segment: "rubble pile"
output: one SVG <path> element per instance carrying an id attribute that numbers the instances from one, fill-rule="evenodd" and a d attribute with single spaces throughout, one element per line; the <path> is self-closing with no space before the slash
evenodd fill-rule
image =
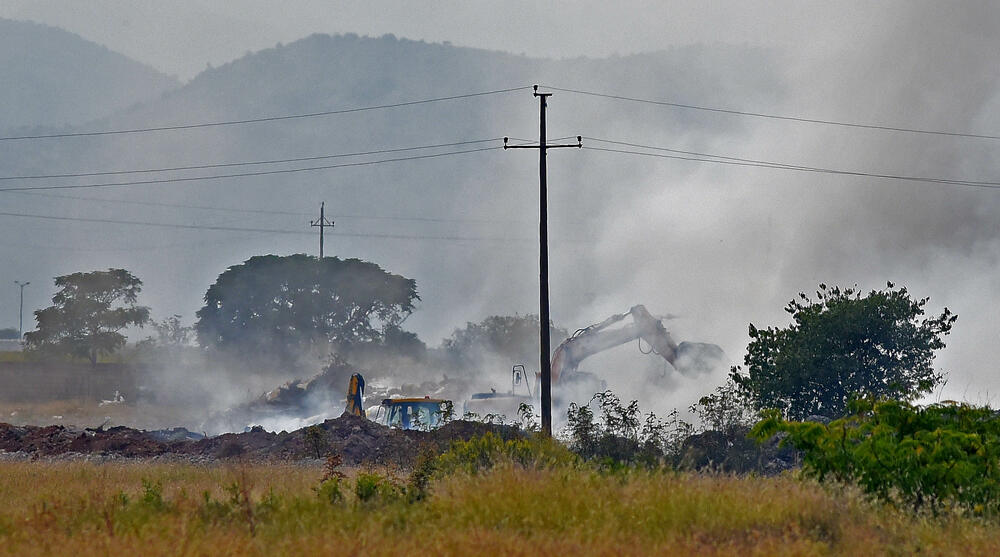
<path id="1" fill-rule="evenodd" d="M 291 432 L 269 432 L 258 426 L 244 433 L 229 433 L 212 437 L 205 437 L 181 428 L 169 430 L 146 431 L 123 427 L 79 429 L 65 426 L 15 426 L 0 422 L 0 453 L 15 454 L 25 458 L 73 457 L 80 455 L 96 455 L 113 458 L 174 458 L 198 461 L 241 459 L 253 461 L 290 461 L 316 458 L 317 450 L 322 458 L 330 453 L 342 455 L 345 465 L 381 465 L 409 467 L 423 450 L 445 450 L 454 440 L 465 440 L 492 430 L 506 436 L 519 435 L 515 428 L 475 422 L 455 421 L 433 431 L 407 431 L 391 429 L 360 417 L 345 415 L 315 425 L 316 431 L 304 428 Z"/>

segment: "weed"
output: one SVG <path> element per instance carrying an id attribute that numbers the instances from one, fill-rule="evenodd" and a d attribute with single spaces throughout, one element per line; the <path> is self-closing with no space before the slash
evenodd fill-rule
<path id="1" fill-rule="evenodd" d="M 532 405 L 524 402 L 520 402 L 517 412 L 520 421 L 520 425 L 523 430 L 532 433 L 539 432 L 540 426 L 536 418 L 538 417 L 535 413 Z"/>
<path id="2" fill-rule="evenodd" d="M 229 494 L 231 507 L 244 521 L 251 535 L 255 535 L 256 531 L 257 519 L 250 493 L 252 488 L 249 478 L 245 469 L 239 471 L 239 473 L 234 481 L 223 489 Z"/>
<path id="3" fill-rule="evenodd" d="M 341 487 L 342 479 L 337 477 L 333 477 L 325 479 L 314 489 L 321 500 L 326 501 L 334 505 L 343 502 L 344 496 Z"/>
<path id="4" fill-rule="evenodd" d="M 338 454 L 330 454 L 327 458 L 324 464 L 324 474 L 320 482 L 332 479 L 343 480 L 346 476 L 340 469 L 343 463 L 343 457 Z"/>
<path id="5" fill-rule="evenodd" d="M 366 473 L 362 473 L 357 477 L 355 485 L 355 494 L 359 501 L 365 502 L 374 498 L 378 491 L 379 484 L 381 477 L 376 474 Z"/>
<path id="6" fill-rule="evenodd" d="M 221 467 L 182 465 L 0 462 L 0 555 L 191 554 L 301 555 L 308 554 L 407 554 L 431 551 L 446 554 L 601 554 L 674 555 L 764 554 L 769 555 L 865 554 L 1000 555 L 995 518 L 954 514 L 943 520 L 867 503 L 859 489 L 836 490 L 791 478 L 738 478 L 619 467 L 612 473 L 596 473 L 590 466 L 519 467 L 499 455 L 492 469 L 481 469 L 476 475 L 433 473 L 423 498 L 411 503 L 412 478 L 403 489 L 389 478 L 370 473 L 373 493 L 365 503 L 332 505 L 316 492 L 317 467 L 274 465 L 246 466 L 240 477 Z M 353 482 L 338 484 L 346 500 L 355 498 Z M 245 505 L 250 502 L 255 522 L 254 533 L 247 528 Z M 204 495 L 188 500 L 182 490 Z M 268 486 L 262 495 L 250 487 Z"/>
<path id="7" fill-rule="evenodd" d="M 366 472 L 358 475 L 355 484 L 355 494 L 358 501 L 362 503 L 389 502 L 401 499 L 404 491 L 402 487 L 386 477 L 374 472 Z"/>
<path id="8" fill-rule="evenodd" d="M 162 483 L 146 479 L 142 479 L 143 492 L 140 503 L 157 512 L 162 512 L 169 509 L 169 507 L 163 498 L 162 491 Z"/>
<path id="9" fill-rule="evenodd" d="M 437 455 L 432 451 L 426 450 L 421 452 L 409 476 L 406 488 L 407 497 L 410 502 L 414 502 L 422 500 L 428 496 L 430 482 L 437 468 Z"/>
<path id="10" fill-rule="evenodd" d="M 456 472 L 475 474 L 492 468 L 499 464 L 506 463 L 513 464 L 523 468 L 544 468 L 559 465 L 569 465 L 576 462 L 576 457 L 559 442 L 543 436 L 515 439 L 504 439 L 491 431 L 481 436 L 464 441 L 455 441 L 450 448 L 436 460 L 436 475 L 445 475 Z"/>

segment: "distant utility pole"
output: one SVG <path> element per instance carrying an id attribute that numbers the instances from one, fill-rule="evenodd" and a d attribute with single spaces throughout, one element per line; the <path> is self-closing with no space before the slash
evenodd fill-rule
<path id="1" fill-rule="evenodd" d="M 19 340 L 23 340 L 23 294 L 24 288 L 30 284 L 30 281 L 23 282 L 19 281 L 14 281 L 16 285 L 20 286 L 20 294 L 19 317 Z"/>
<path id="2" fill-rule="evenodd" d="M 547 181 L 546 158 L 547 150 L 551 148 L 582 147 L 582 136 L 577 136 L 578 144 L 546 144 L 546 114 L 547 98 L 553 93 L 538 93 L 538 85 L 533 86 L 533 95 L 540 101 L 540 132 L 538 145 L 524 145 L 508 146 L 508 137 L 504 137 L 504 149 L 539 149 L 540 214 L 539 212 L 540 269 L 539 295 L 540 305 L 539 319 L 540 325 L 541 413 L 543 434 L 552 436 L 551 395 L 551 343 L 549 327 L 550 321 L 549 310 L 548 247 L 547 220 Z"/>
<path id="3" fill-rule="evenodd" d="M 319 240 L 319 256 L 321 260 L 324 256 L 324 228 L 328 226 L 332 228 L 334 226 L 334 222 L 327 220 L 324 215 L 324 210 L 325 202 L 321 202 L 320 215 L 318 220 L 312 221 L 310 222 L 310 226 L 319 227 L 320 231 Z"/>

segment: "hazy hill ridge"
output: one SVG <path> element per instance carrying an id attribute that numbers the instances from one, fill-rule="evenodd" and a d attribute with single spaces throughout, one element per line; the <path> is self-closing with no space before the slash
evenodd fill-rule
<path id="1" fill-rule="evenodd" d="M 12 212 L 101 219 L 300 230 L 302 235 L 246 234 L 80 222 L 54 223 L 35 218 L 0 218 L 0 234 L 7 233 L 10 255 L 24 262 L 24 276 L 52 276 L 53 268 L 73 270 L 123 266 L 143 279 L 145 301 L 156 313 L 193 315 L 206 289 L 225 268 L 260 253 L 315 253 L 317 240 L 307 224 L 322 200 L 336 225 L 326 238 L 326 254 L 368 259 L 417 281 L 423 303 L 408 324 L 431 344 L 467 320 L 531 310 L 537 302 L 534 243 L 537 192 L 537 162 L 524 151 L 504 152 L 495 138 L 494 151 L 416 161 L 322 171 L 121 187 L 34 192 L 2 198 Z M 721 105 L 738 98 L 753 106 L 767 106 L 780 95 L 780 78 L 760 61 L 774 56 L 768 51 L 711 45 L 603 59 L 554 60 L 384 36 L 315 35 L 250 54 L 205 71 L 175 90 L 74 129 L 84 131 L 155 127 L 344 109 L 518 87 L 524 91 L 333 116 L 163 132 L 6 143 L 0 154 L 0 165 L 8 176 L 170 167 L 237 161 L 261 161 L 494 138 L 537 136 L 539 107 L 528 86 L 534 83 Z M 597 293 L 621 289 L 621 277 L 601 265 L 589 246 L 609 230 L 619 230 L 636 205 L 645 205 L 658 195 L 664 183 L 646 177 L 657 169 L 646 160 L 611 158 L 605 153 L 562 150 L 550 166 L 552 238 L 564 247 L 553 251 L 553 267 L 572 270 L 554 277 L 562 307 L 578 308 Z M 700 145 L 723 133 L 742 133 L 744 122 L 558 93 L 550 102 L 549 137 L 582 136 L 660 142 L 668 134 L 670 145 Z M 51 179 L 17 184 L 52 186 L 202 175 L 215 172 L 190 171 L 127 176 Z M 350 157 L 299 164 L 243 167 L 236 172 L 357 161 Z M 241 214 L 195 209 L 189 206 L 272 211 Z M 119 201 L 168 203 L 185 207 L 130 205 Z M 624 305 L 653 300 L 630 293 Z M 679 173 L 693 172 L 696 166 L 677 167 Z M 637 246 L 645 257 L 649 242 Z"/>
<path id="2" fill-rule="evenodd" d="M 0 19 L 0 75 L 4 84 L 0 88 L 0 129 L 13 129 L 28 126 L 57 127 L 80 124 L 110 115 L 137 103 L 153 100 L 166 91 L 180 85 L 178 81 L 150 67 L 65 30 L 31 22 Z"/>

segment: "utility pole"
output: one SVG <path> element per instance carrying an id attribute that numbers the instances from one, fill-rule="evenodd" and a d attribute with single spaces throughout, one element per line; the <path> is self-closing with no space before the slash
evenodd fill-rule
<path id="1" fill-rule="evenodd" d="M 577 136 L 578 144 L 547 144 L 546 135 L 546 115 L 547 99 L 552 93 L 538 93 L 538 85 L 533 86 L 533 96 L 539 99 L 540 115 L 540 132 L 538 145 L 532 146 L 526 145 L 508 146 L 508 137 L 504 137 L 504 149 L 539 149 L 539 159 L 540 209 L 539 216 L 539 241 L 540 245 L 539 264 L 539 306 L 540 336 L 541 410 L 542 430 L 545 435 L 552 436 L 551 393 L 551 350 L 549 304 L 547 208 L 547 179 L 546 158 L 547 150 L 551 148 L 582 147 L 582 136 Z"/>
<path id="2" fill-rule="evenodd" d="M 312 221 L 310 222 L 310 226 L 319 227 L 320 231 L 319 242 L 319 256 L 321 260 L 324 256 L 324 228 L 328 226 L 332 228 L 334 226 L 334 222 L 327 220 L 324 215 L 324 210 L 325 202 L 321 202 L 320 216 L 318 220 Z"/>
<path id="3" fill-rule="evenodd" d="M 20 294 L 19 317 L 19 340 L 23 340 L 23 294 L 24 288 L 30 284 L 30 281 L 23 282 L 19 281 L 14 281 L 16 285 L 20 286 Z"/>

